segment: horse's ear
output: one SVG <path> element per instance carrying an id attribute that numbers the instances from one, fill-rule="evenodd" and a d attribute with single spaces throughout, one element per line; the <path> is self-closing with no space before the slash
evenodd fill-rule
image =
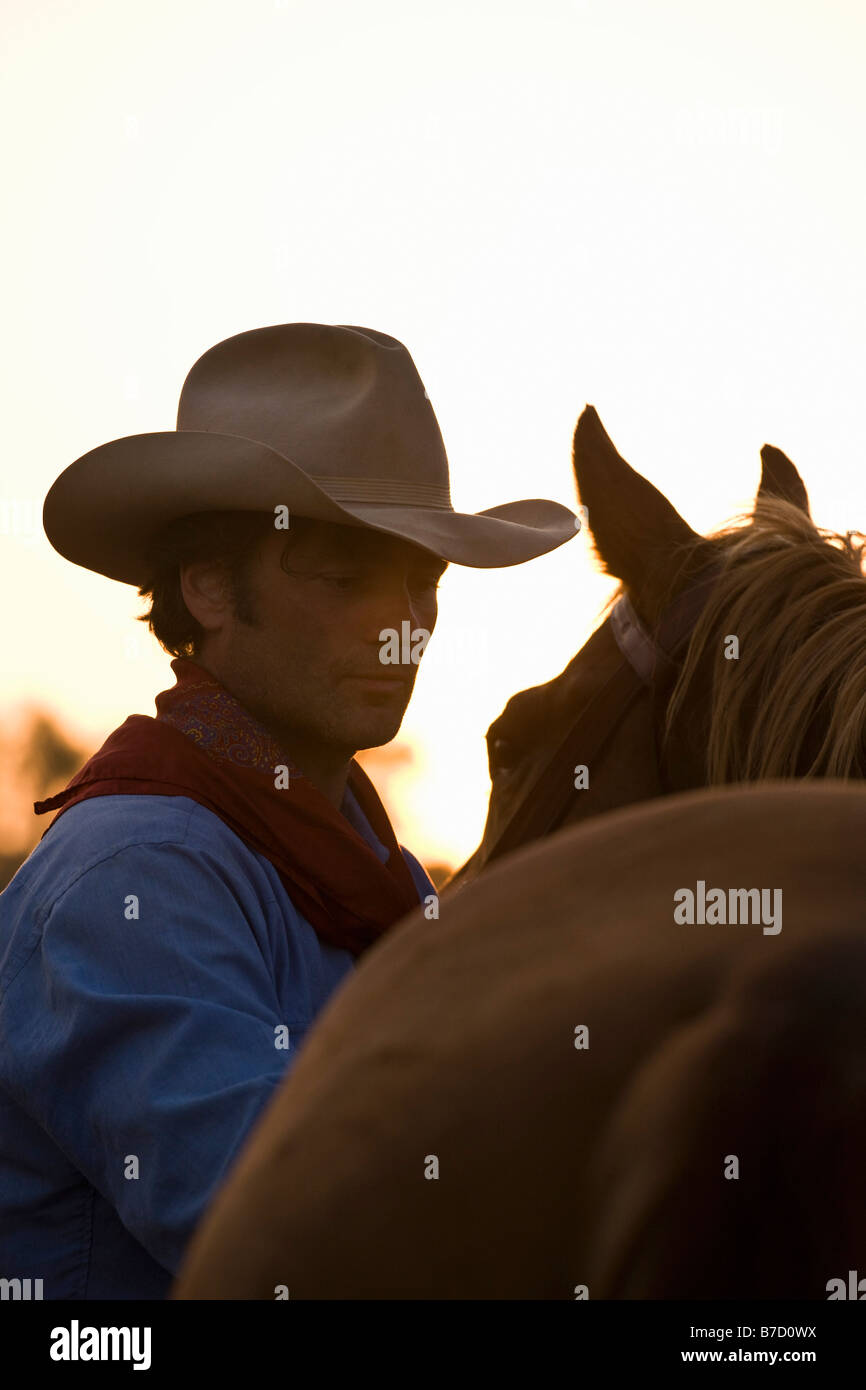
<path id="1" fill-rule="evenodd" d="M 780 449 L 765 443 L 761 449 L 762 473 L 756 501 L 766 497 L 776 497 L 791 502 L 808 516 L 810 512 L 808 495 L 804 484 L 794 464 Z"/>
<path id="2" fill-rule="evenodd" d="M 638 600 L 643 599 L 645 607 L 651 610 L 670 580 L 674 567 L 674 551 L 701 540 L 662 493 L 637 472 L 618 454 L 593 406 L 587 405 L 577 421 L 573 444 L 573 465 L 580 500 L 587 512 L 587 523 L 597 552 L 606 572 L 621 580 Z"/>

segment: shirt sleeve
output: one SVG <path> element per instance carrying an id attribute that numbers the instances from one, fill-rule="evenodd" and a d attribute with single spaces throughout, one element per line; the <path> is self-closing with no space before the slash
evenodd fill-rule
<path id="1" fill-rule="evenodd" d="M 15 1028 L 3 1041 L 18 1054 L 8 1060 L 19 1101 L 114 1209 L 130 1232 L 160 1265 L 175 1274 L 197 1222 L 295 1055 L 284 1031 L 296 1021 L 282 1018 L 267 947 L 266 906 L 215 854 L 173 843 L 127 846 L 86 871 L 53 903 L 35 949 L 10 986 L 4 1007 L 14 1012 Z"/>

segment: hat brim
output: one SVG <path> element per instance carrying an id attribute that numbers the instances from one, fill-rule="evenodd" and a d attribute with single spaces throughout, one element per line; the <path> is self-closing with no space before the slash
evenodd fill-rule
<path id="1" fill-rule="evenodd" d="M 43 526 L 50 543 L 67 560 L 120 582 L 140 586 L 147 581 L 147 554 L 159 529 L 180 516 L 215 510 L 272 511 L 283 504 L 296 515 L 344 525 L 359 525 L 407 540 L 452 563 L 475 568 L 494 568 L 519 564 L 553 550 L 575 535 L 580 522 L 566 506 L 543 498 L 514 501 L 473 515 L 429 506 L 335 501 L 298 465 L 262 443 L 238 436 L 188 430 L 144 433 L 111 441 L 88 452 L 64 470 L 49 490 L 43 506 Z"/>

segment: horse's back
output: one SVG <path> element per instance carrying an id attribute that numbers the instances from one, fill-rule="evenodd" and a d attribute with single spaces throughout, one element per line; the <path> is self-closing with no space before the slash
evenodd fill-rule
<path id="1" fill-rule="evenodd" d="M 585 1285 L 590 1297 L 825 1297 L 827 1281 L 861 1264 L 866 1228 L 859 1187 L 866 1154 L 864 847 L 866 840 L 866 789 L 836 782 L 701 791 L 629 808 L 532 845 L 451 897 L 444 896 L 438 922 L 417 912 L 370 953 L 328 1006 L 193 1239 L 175 1294 L 185 1298 L 272 1298 L 284 1287 L 291 1298 L 572 1298 Z M 765 889 L 763 919 L 715 924 L 682 922 L 683 888 L 699 898 L 712 890 Z"/>

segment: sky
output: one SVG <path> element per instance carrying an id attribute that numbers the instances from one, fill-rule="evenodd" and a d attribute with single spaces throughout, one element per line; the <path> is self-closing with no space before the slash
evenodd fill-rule
<path id="1" fill-rule="evenodd" d="M 222 338 L 265 324 L 309 321 L 373 326 L 407 345 L 433 404 L 448 451 L 455 508 L 470 512 L 535 495 L 576 506 L 570 447 L 578 414 L 592 402 L 621 453 L 667 495 L 696 530 L 710 531 L 752 503 L 763 442 L 778 444 L 801 469 L 820 526 L 866 530 L 866 420 L 863 408 L 866 214 L 866 11 L 854 0 L 726 0 L 725 5 L 674 0 L 438 0 L 437 5 L 316 0 L 152 0 L 146 7 L 105 0 L 5 0 L 0 19 L 4 161 L 2 385 L 5 446 L 0 453 L 1 714 L 6 735 L 37 705 L 94 749 L 131 712 L 154 714 L 153 696 L 173 683 L 168 656 L 134 616 L 143 610 L 135 590 L 69 564 L 52 549 L 41 529 L 42 499 L 56 476 L 81 454 L 112 438 L 175 427 L 179 391 L 193 361 Z M 555 676 L 587 638 L 611 589 L 583 533 L 550 555 L 507 570 L 450 568 L 441 586 L 440 621 L 421 668 L 385 796 L 399 835 L 422 858 L 461 864 L 481 838 L 489 789 L 484 733 L 512 693 Z"/>

